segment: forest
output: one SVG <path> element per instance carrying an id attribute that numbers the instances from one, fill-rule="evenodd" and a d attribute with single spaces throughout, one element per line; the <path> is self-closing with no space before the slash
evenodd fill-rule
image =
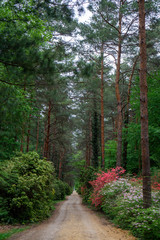
<path id="1" fill-rule="evenodd" d="M 81 196 L 84 203 L 104 212 L 113 222 L 123 228 L 129 229 L 138 239 L 160 239 L 160 105 L 160 14 L 160 0 L 151 1 L 135 0 L 3 0 L 0 3 L 0 172 L 0 223 L 5 224 L 36 222 L 48 217 L 54 208 L 53 202 L 64 199 L 75 189 Z"/>

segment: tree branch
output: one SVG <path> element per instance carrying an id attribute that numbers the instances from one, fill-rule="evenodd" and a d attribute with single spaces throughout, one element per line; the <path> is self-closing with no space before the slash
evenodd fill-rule
<path id="1" fill-rule="evenodd" d="M 112 24 L 105 18 L 101 12 L 99 12 L 104 21 L 117 31 L 119 33 L 120 33 L 119 29 Z"/>

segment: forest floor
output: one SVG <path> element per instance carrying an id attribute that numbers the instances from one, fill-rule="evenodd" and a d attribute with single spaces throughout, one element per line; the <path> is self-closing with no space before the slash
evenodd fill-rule
<path id="1" fill-rule="evenodd" d="M 59 203 L 54 213 L 50 218 L 39 225 L 34 226 L 27 230 L 20 233 L 16 234 L 9 238 L 9 240 L 87 240 L 91 239 L 96 240 L 135 240 L 135 238 L 126 231 L 117 228 L 103 217 L 102 216 L 98 216 L 95 212 L 83 205 L 82 206 L 82 201 L 79 195 L 74 191 L 72 195 L 68 197 L 66 201 Z"/>

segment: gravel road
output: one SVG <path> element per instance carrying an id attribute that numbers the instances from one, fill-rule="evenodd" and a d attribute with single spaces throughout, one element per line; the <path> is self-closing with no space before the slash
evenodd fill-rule
<path id="1" fill-rule="evenodd" d="M 81 199 L 78 194 L 74 191 L 72 195 L 68 197 L 68 199 L 60 204 L 56 209 L 52 217 L 42 223 L 41 224 L 16 235 L 11 237 L 9 240 L 91 240 L 89 239 L 98 240 L 136 240 L 133 236 L 129 235 L 127 231 L 124 231 L 115 227 L 102 217 L 97 216 L 94 212 L 86 207 L 87 206 L 82 205 Z"/>

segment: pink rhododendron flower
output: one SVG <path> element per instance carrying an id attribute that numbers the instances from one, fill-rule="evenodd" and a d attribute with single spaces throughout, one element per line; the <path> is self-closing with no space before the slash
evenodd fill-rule
<path id="1" fill-rule="evenodd" d="M 122 173 L 123 175 L 125 171 L 122 167 L 116 167 L 114 170 L 114 168 L 105 172 L 98 173 L 97 176 L 96 180 L 88 182 L 92 185 L 93 189 L 94 189 L 92 194 L 91 197 L 92 204 L 96 207 L 100 205 L 101 205 L 102 201 L 102 194 L 101 196 L 100 192 L 104 185 L 111 182 L 116 180 L 121 177 Z"/>

